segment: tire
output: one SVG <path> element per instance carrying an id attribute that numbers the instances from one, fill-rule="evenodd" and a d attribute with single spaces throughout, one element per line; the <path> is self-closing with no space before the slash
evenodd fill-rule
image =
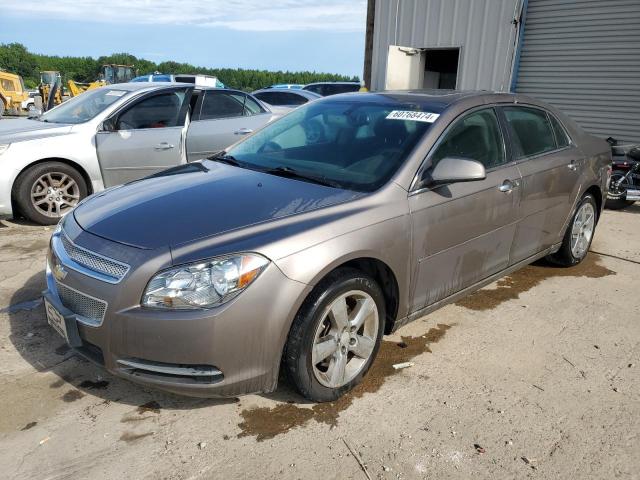
<path id="1" fill-rule="evenodd" d="M 607 197 L 605 204 L 605 207 L 609 209 L 616 210 L 624 208 L 629 206 L 636 202 L 632 201 L 629 201 L 623 198 L 616 198 L 615 194 L 611 192 L 608 192 Z M 612 182 L 616 179 L 624 176 L 626 172 L 619 170 L 613 170 L 610 181 Z M 630 185 L 633 185 L 633 178 L 628 179 Z M 619 195 L 622 196 L 623 194 Z"/>
<path id="2" fill-rule="evenodd" d="M 384 297 L 380 286 L 368 275 L 358 270 L 350 268 L 341 268 L 331 273 L 315 287 L 298 312 L 290 330 L 285 348 L 283 365 L 289 377 L 299 392 L 308 399 L 317 402 L 334 401 L 356 386 L 368 371 L 377 354 L 384 331 L 386 315 Z M 345 305 L 350 328 L 345 331 L 340 330 L 334 320 L 342 316 L 333 314 L 332 306 L 338 312 L 341 305 Z M 369 312 L 354 333 L 353 325 L 358 311 Z M 312 347 L 321 343 L 330 350 L 335 348 L 335 352 L 330 354 L 323 360 L 321 349 Z M 341 370 L 342 361 L 338 359 L 344 359 L 345 367 Z M 323 338 L 329 339 L 321 342 L 316 340 Z M 340 370 L 344 374 L 340 378 Z"/>
<path id="3" fill-rule="evenodd" d="M 594 235 L 598 217 L 597 205 L 594 197 L 590 194 L 585 194 L 578 204 L 565 233 L 562 244 L 558 252 L 548 256 L 548 259 L 555 264 L 567 267 L 577 265 L 586 257 Z M 577 248 L 574 238 L 576 235 L 581 243 L 580 248 Z M 584 225 L 587 224 L 585 214 L 591 214 L 590 225 Z M 588 236 L 582 236 L 589 230 Z"/>
<path id="4" fill-rule="evenodd" d="M 0 98 L 0 118 L 2 118 L 5 110 L 5 106 L 3 101 Z"/>
<path id="5" fill-rule="evenodd" d="M 20 174 L 14 184 L 13 197 L 20 213 L 29 220 L 41 225 L 51 225 L 57 223 L 62 216 L 72 210 L 78 202 L 87 196 L 87 184 L 82 175 L 74 168 L 62 162 L 45 162 L 31 167 Z M 67 187 L 63 190 L 58 190 L 59 186 Z"/>

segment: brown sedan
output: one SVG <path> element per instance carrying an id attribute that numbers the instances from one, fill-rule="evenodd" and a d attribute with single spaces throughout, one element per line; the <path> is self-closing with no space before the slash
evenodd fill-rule
<path id="1" fill-rule="evenodd" d="M 52 238 L 48 259 L 46 304 L 49 321 L 75 349 L 117 375 L 170 391 L 199 396 L 224 396 L 275 389 L 281 364 L 302 394 L 315 401 L 332 401 L 355 386 L 369 370 L 384 334 L 543 256 L 565 267 L 577 264 L 586 256 L 601 210 L 609 176 L 610 151 L 607 143 L 584 133 L 574 122 L 546 104 L 520 95 L 464 92 L 383 92 L 338 95 L 305 105 L 221 153 L 90 197 L 64 218 Z"/>

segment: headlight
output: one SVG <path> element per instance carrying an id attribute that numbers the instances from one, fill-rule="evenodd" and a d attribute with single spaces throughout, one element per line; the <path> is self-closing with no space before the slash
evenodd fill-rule
<path id="1" fill-rule="evenodd" d="M 0 155 L 1 155 L 9 148 L 10 144 L 0 144 Z"/>
<path id="2" fill-rule="evenodd" d="M 175 309 L 192 309 L 209 308 L 223 303 L 235 297 L 252 283 L 270 262 L 265 258 L 256 254 L 239 254 L 231 256 L 216 258 L 206 262 L 200 262 L 171 269 L 158 273 L 148 284 L 142 299 L 142 306 Z"/>

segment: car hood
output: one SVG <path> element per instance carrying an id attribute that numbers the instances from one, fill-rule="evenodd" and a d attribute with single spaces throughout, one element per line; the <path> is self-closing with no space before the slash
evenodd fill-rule
<path id="1" fill-rule="evenodd" d="M 361 197 L 362 193 L 338 189 L 235 167 L 209 161 L 203 161 L 180 166 L 150 177 L 102 192 L 81 203 L 74 211 L 75 220 L 84 230 L 107 239 L 139 248 L 152 249 L 166 246 L 173 247 L 200 239 L 341 203 Z"/>
<path id="2" fill-rule="evenodd" d="M 10 143 L 41 138 L 58 135 L 65 134 L 71 131 L 72 126 L 67 124 L 46 123 L 36 120 L 21 118 L 23 119 L 3 119 L 0 123 L 0 144 Z"/>

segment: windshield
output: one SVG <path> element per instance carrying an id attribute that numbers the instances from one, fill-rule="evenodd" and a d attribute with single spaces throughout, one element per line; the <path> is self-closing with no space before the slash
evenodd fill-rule
<path id="1" fill-rule="evenodd" d="M 241 166 L 263 170 L 291 170 L 342 188 L 360 191 L 373 191 L 385 184 L 399 168 L 418 141 L 430 127 L 437 114 L 429 118 L 416 104 L 381 103 L 337 99 L 311 103 L 301 107 L 229 149 L 227 154 Z M 409 119 L 415 111 L 414 119 Z"/>
<path id="2" fill-rule="evenodd" d="M 53 109 L 43 114 L 39 119 L 42 121 L 54 123 L 75 124 L 83 123 L 92 119 L 112 104 L 121 98 L 129 92 L 125 90 L 121 90 L 110 88 L 99 88 L 101 89 L 90 90 L 61 104 Z"/>

